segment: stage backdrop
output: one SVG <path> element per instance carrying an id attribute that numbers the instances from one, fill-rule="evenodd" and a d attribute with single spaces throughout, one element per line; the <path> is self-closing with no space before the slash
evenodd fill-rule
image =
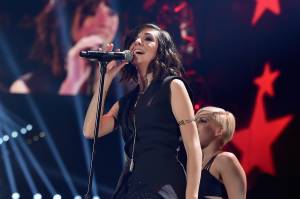
<path id="1" fill-rule="evenodd" d="M 13 192 L 15 197 L 30 198 L 36 193 L 40 193 L 45 199 L 57 194 L 67 198 L 85 194 L 87 183 L 91 142 L 82 137 L 82 125 L 91 93 L 87 83 L 80 92 L 70 96 L 60 96 L 59 91 L 66 75 L 68 52 L 77 45 L 80 40 L 97 32 L 88 31 L 78 39 L 79 28 L 74 34 L 74 28 L 83 27 L 84 21 L 96 16 L 99 23 L 92 26 L 106 27 L 103 34 L 113 42 L 122 49 L 123 35 L 136 25 L 147 22 L 154 22 L 171 33 L 181 54 L 186 72 L 186 77 L 194 93 L 194 105 L 195 111 L 206 105 L 220 106 L 236 115 L 237 130 L 233 140 L 226 148 L 237 155 L 247 175 L 248 187 L 248 198 L 291 198 L 295 194 L 299 195 L 296 185 L 299 178 L 300 159 L 298 153 L 300 122 L 300 100 L 298 92 L 300 59 L 300 0 L 251 0 L 245 1 L 229 0 L 225 1 L 209 0 L 109 0 L 104 10 L 109 10 L 111 22 L 105 23 L 104 11 L 99 8 L 96 0 L 85 1 L 77 0 L 51 1 L 22 1 L 12 0 L 1 3 L 0 12 L 0 188 L 0 198 L 10 198 Z M 123 144 L 119 130 L 99 141 L 96 162 L 96 176 L 93 195 L 98 195 L 102 198 L 109 198 L 113 192 L 124 159 Z M 111 89 L 106 109 L 129 90 L 130 86 L 115 81 Z M 97 70 L 93 62 L 93 75 Z"/>

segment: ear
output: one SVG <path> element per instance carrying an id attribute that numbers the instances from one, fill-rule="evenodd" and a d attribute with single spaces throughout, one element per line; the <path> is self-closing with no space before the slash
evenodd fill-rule
<path id="1" fill-rule="evenodd" d="M 215 135 L 216 137 L 221 136 L 223 135 L 224 131 L 222 127 L 215 127 Z"/>

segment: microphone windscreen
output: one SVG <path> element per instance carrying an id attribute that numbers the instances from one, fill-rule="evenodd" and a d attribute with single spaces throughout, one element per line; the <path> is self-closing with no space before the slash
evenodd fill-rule
<path id="1" fill-rule="evenodd" d="M 126 50 L 124 51 L 123 51 L 125 56 L 125 60 L 129 62 L 131 62 L 133 58 L 133 55 L 130 50 Z"/>

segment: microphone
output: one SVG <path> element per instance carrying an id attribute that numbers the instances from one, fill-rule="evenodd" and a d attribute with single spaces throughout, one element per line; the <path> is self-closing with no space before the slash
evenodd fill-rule
<path id="1" fill-rule="evenodd" d="M 96 59 L 100 61 L 103 61 L 108 62 L 114 60 L 124 60 L 129 62 L 132 61 L 133 57 L 133 56 L 130 50 L 126 50 L 122 52 L 103 52 L 92 50 L 88 50 L 84 51 L 80 51 L 80 56 L 84 58 L 91 59 Z"/>

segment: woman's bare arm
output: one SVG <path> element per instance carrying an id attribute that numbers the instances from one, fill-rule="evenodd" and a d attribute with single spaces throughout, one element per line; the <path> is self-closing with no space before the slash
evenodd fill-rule
<path id="1" fill-rule="evenodd" d="M 202 156 L 202 151 L 200 146 L 200 142 L 197 130 L 196 124 L 194 121 L 194 113 L 192 104 L 187 91 L 184 84 L 181 80 L 176 79 L 171 81 L 171 102 L 173 113 L 176 119 L 180 124 L 182 120 L 188 122 L 182 122 L 186 124 L 180 125 L 181 134 L 183 141 L 187 154 L 187 180 L 186 195 L 186 199 L 198 199 L 198 193 L 200 181 L 201 174 Z"/>
<path id="2" fill-rule="evenodd" d="M 115 77 L 120 71 L 128 62 L 124 61 L 118 63 L 114 61 L 112 61 L 108 63 L 107 68 L 107 72 L 104 81 L 103 92 L 103 96 L 101 108 L 100 119 L 100 127 L 98 137 L 104 136 L 105 135 L 113 131 L 115 123 L 115 118 L 117 118 L 117 116 L 119 108 L 119 103 L 117 102 L 112 106 L 109 112 L 103 115 L 103 113 L 104 105 L 107 93 L 112 81 Z M 97 109 L 98 96 L 99 92 L 99 83 L 98 83 L 94 91 L 94 93 L 86 114 L 84 125 L 83 129 L 85 137 L 90 138 L 94 136 L 95 121 Z M 113 44 L 107 44 L 106 51 L 106 52 L 110 52 L 113 48 Z"/>
<path id="3" fill-rule="evenodd" d="M 100 118 L 100 124 L 98 137 L 104 136 L 105 135 L 113 131 L 115 119 L 117 116 L 119 108 L 119 103 L 117 102 L 112 106 L 108 113 L 107 113 L 103 115 L 103 113 L 104 105 L 107 93 L 108 90 L 110 85 L 110 81 L 108 79 L 104 84 L 103 98 L 102 103 Z M 85 137 L 89 138 L 93 138 L 94 136 L 94 132 L 96 115 L 98 99 L 99 89 L 99 85 L 97 85 L 93 96 L 88 108 L 86 115 L 83 129 L 84 135 Z"/>
<path id="4" fill-rule="evenodd" d="M 246 192 L 247 188 L 246 177 L 245 173 L 243 169 L 235 155 L 232 153 L 226 152 L 224 152 L 217 156 L 216 162 L 217 170 L 218 170 L 220 174 L 226 189 L 229 199 L 246 199 Z"/>

